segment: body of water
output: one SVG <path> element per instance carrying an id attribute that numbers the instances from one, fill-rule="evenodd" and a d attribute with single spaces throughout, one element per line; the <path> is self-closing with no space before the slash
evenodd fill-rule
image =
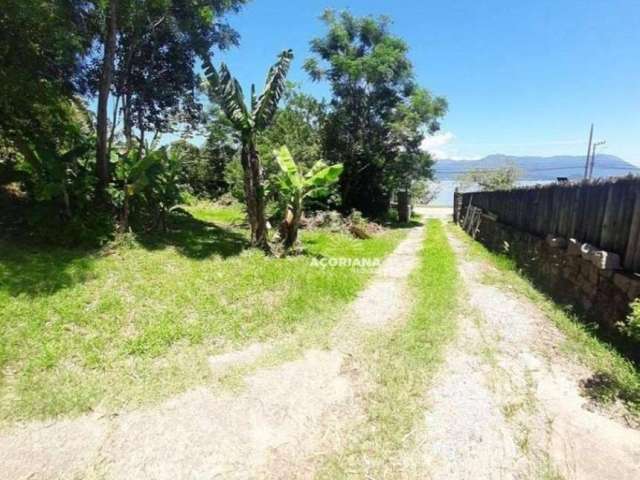
<path id="1" fill-rule="evenodd" d="M 430 205 L 433 206 L 453 206 L 453 197 L 457 182 L 453 180 L 443 180 L 436 183 L 439 185 L 440 191 L 437 197 Z M 551 181 L 521 181 L 517 182 L 517 186 L 527 186 L 552 183 Z"/>

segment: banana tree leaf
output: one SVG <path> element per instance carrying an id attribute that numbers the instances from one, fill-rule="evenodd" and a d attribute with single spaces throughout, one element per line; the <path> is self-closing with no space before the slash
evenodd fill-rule
<path id="1" fill-rule="evenodd" d="M 274 151 L 277 163 L 284 175 L 284 180 L 292 187 L 297 190 L 301 190 L 303 187 L 303 180 L 298 167 L 293 158 L 289 150 L 286 146 L 282 146 L 281 148 Z"/>
<path id="2" fill-rule="evenodd" d="M 235 127 L 241 130 L 248 129 L 252 127 L 248 111 L 247 110 L 241 87 L 237 79 L 233 78 L 226 65 L 222 64 L 220 68 L 220 85 L 218 89 L 218 98 L 224 111 Z"/>
<path id="3" fill-rule="evenodd" d="M 333 189 L 329 187 L 319 187 L 307 191 L 304 196 L 304 198 L 309 198 L 320 199 L 325 198 L 329 196 L 333 193 Z"/>
<path id="4" fill-rule="evenodd" d="M 311 188 L 327 187 L 337 182 L 344 169 L 343 164 L 336 164 L 322 168 L 317 171 L 309 178 L 305 181 L 305 185 Z"/>
<path id="5" fill-rule="evenodd" d="M 293 52 L 289 49 L 280 54 L 276 63 L 270 68 L 263 92 L 258 99 L 252 112 L 252 116 L 255 124 L 258 129 L 266 128 L 271 122 L 277 110 L 278 104 L 284 93 L 286 84 L 286 79 L 293 57 Z"/>
<path id="6" fill-rule="evenodd" d="M 153 165 L 161 161 L 163 154 L 166 154 L 166 150 L 165 148 L 152 152 L 145 156 L 140 160 L 136 163 L 132 167 L 128 177 L 129 183 L 135 183 L 144 176 Z"/>

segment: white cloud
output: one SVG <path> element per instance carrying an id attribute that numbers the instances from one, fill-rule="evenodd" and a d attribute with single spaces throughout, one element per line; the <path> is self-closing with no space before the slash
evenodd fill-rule
<path id="1" fill-rule="evenodd" d="M 426 136 L 422 142 L 421 149 L 430 153 L 434 158 L 439 159 L 448 158 L 449 156 L 447 146 L 455 139 L 455 135 L 451 132 L 438 132 L 433 135 Z"/>

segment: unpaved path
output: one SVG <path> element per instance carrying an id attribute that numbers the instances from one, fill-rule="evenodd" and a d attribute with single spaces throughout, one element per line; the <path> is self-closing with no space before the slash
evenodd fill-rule
<path id="1" fill-rule="evenodd" d="M 401 323 L 411 303 L 406 291 L 406 278 L 416 265 L 423 232 L 421 228 L 416 228 L 383 263 L 373 280 L 348 310 L 331 335 L 330 350 L 307 350 L 302 358 L 271 368 L 260 369 L 246 378 L 246 386 L 239 392 L 225 392 L 211 384 L 185 393 L 157 406 L 106 416 L 88 415 L 73 419 L 23 424 L 0 433 L 0 479 L 49 479 L 72 478 L 135 479 L 312 478 L 316 457 L 339 448 L 342 432 L 358 419 L 362 409 L 360 400 L 369 387 L 366 378 L 358 373 L 359 345 L 368 332 L 388 330 Z M 236 353 L 211 359 L 210 366 L 218 372 L 226 367 L 254 361 L 272 347 L 258 344 Z"/>
<path id="2" fill-rule="evenodd" d="M 580 380 L 589 377 L 592 373 L 562 357 L 557 350 L 564 338 L 534 304 L 524 298 L 482 282 L 483 273 L 492 268 L 484 262 L 468 259 L 465 245 L 453 235 L 448 238 L 458 256 L 459 268 L 469 302 L 459 321 L 459 337 L 449 348 L 445 363 L 427 396 L 430 403 L 417 439 L 417 450 L 411 460 L 420 464 L 426 478 L 455 479 L 561 478 L 587 480 L 636 480 L 640 478 L 640 433 L 605 415 L 585 408 L 589 402 L 580 395 Z"/>

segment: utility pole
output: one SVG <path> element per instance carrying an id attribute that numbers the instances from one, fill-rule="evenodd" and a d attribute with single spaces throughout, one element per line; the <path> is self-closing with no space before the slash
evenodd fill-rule
<path id="1" fill-rule="evenodd" d="M 595 164 L 596 150 L 598 146 L 606 145 L 606 141 L 598 141 L 600 142 L 596 142 L 593 144 L 593 148 L 591 156 L 591 161 L 589 169 L 589 179 L 591 179 L 593 175 L 594 166 Z"/>
<path id="2" fill-rule="evenodd" d="M 584 178 L 585 180 L 589 178 L 590 158 L 590 156 L 592 148 L 592 144 L 594 127 L 593 122 L 590 129 L 588 145 L 587 154 L 584 173 Z"/>

